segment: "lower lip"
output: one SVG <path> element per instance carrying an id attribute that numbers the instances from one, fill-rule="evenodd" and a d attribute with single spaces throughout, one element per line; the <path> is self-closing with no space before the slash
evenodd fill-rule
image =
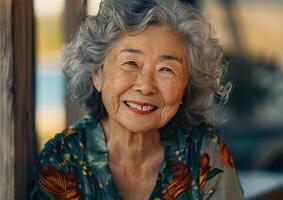
<path id="1" fill-rule="evenodd" d="M 127 108 L 132 111 L 138 114 L 146 115 L 151 113 L 154 111 L 146 111 L 138 110 L 134 108 L 130 107 L 127 105 L 126 106 Z"/>

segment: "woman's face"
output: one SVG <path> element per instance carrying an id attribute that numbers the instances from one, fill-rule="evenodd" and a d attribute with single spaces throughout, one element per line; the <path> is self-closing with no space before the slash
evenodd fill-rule
<path id="1" fill-rule="evenodd" d="M 97 90 L 101 92 L 104 105 L 108 113 L 108 119 L 119 124 L 133 132 L 143 132 L 155 130 L 165 125 L 169 120 L 173 118 L 179 108 L 183 93 L 188 81 L 188 63 L 184 41 L 175 35 L 168 26 L 149 26 L 145 31 L 133 36 L 126 35 L 117 42 L 109 52 L 106 57 L 103 66 L 99 72 L 93 75 L 93 81 Z"/>

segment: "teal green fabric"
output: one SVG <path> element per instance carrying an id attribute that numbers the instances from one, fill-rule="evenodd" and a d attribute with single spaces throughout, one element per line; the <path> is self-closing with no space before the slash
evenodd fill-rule
<path id="1" fill-rule="evenodd" d="M 94 200 L 123 200 L 112 178 L 108 163 L 108 153 L 103 130 L 100 123 L 96 123 L 89 114 L 87 116 L 62 132 L 58 134 L 46 144 L 40 155 L 32 188 L 31 199 L 35 200 L 42 199 L 51 200 L 58 199 L 63 200 L 67 199 Z M 162 139 L 162 143 L 165 154 L 165 158 L 162 166 L 159 172 L 157 181 L 150 198 L 152 200 L 164 199 L 169 200 L 205 200 L 209 199 L 214 200 L 220 200 L 225 199 L 234 200 L 240 200 L 244 198 L 241 186 L 230 154 L 222 139 L 216 132 L 214 126 L 204 121 L 187 133 L 182 130 L 177 130 L 176 133 Z"/>

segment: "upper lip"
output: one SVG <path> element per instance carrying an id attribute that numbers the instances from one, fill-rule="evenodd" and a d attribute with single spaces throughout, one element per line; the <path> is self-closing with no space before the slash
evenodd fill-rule
<path id="1" fill-rule="evenodd" d="M 159 107 L 157 106 L 156 105 L 145 102 L 141 102 L 129 100 L 127 100 L 123 102 L 128 102 L 136 104 L 142 106 L 148 106 Z"/>

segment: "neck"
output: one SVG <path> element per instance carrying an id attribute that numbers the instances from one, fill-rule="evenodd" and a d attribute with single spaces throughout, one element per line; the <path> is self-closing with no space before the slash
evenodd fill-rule
<path id="1" fill-rule="evenodd" d="M 102 121 L 102 126 L 103 126 L 106 138 L 106 142 L 108 150 L 109 158 L 110 163 L 120 167 L 136 167 L 140 169 L 147 168 L 149 167 L 148 163 L 154 159 L 158 160 L 163 157 L 163 150 L 160 139 L 160 136 L 157 130 L 150 131 L 146 132 L 132 132 L 111 119 L 107 118 Z"/>

